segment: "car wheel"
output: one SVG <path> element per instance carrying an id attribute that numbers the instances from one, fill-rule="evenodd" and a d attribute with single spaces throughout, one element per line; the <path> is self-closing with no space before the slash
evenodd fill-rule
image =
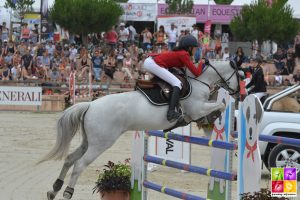
<path id="1" fill-rule="evenodd" d="M 278 144 L 272 149 L 269 155 L 268 162 L 270 168 L 275 167 L 279 168 L 282 167 L 296 167 L 298 174 L 297 172 L 298 181 L 300 178 L 300 171 L 299 173 L 300 167 L 300 148 L 298 147 L 291 146 L 280 144 Z"/>

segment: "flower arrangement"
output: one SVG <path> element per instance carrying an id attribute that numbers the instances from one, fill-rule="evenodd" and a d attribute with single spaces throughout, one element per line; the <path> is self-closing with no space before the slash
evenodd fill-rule
<path id="1" fill-rule="evenodd" d="M 128 196 L 129 195 L 131 188 L 131 167 L 129 163 L 129 159 L 126 159 L 124 163 L 118 162 L 116 165 L 114 162 L 110 161 L 106 164 L 104 169 L 100 171 L 99 170 L 99 175 L 97 181 L 96 180 L 96 185 L 93 190 L 94 193 L 100 193 L 101 197 L 103 198 L 105 194 L 111 193 L 119 191 L 125 192 Z"/>

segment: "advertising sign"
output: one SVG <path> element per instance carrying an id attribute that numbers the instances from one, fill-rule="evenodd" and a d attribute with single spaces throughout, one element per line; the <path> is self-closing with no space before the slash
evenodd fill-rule
<path id="1" fill-rule="evenodd" d="M 35 23 L 36 24 L 40 25 L 41 21 L 41 15 L 36 13 L 28 13 L 24 14 L 24 20 L 22 20 L 28 24 L 28 28 L 30 29 L 34 28 Z"/>
<path id="2" fill-rule="evenodd" d="M 158 16 L 157 19 L 157 29 L 162 25 L 164 26 L 165 30 L 169 30 L 171 27 L 171 23 L 173 23 L 176 25 L 177 29 L 177 34 L 179 34 L 181 30 L 191 29 L 191 28 L 196 22 L 196 18 L 191 16 L 192 17 L 186 16 Z"/>
<path id="3" fill-rule="evenodd" d="M 157 9 L 156 4 L 152 3 L 123 3 L 119 4 L 121 5 L 124 11 L 123 15 L 121 17 L 122 20 L 127 21 L 155 21 L 157 14 Z"/>
<path id="4" fill-rule="evenodd" d="M 214 23 L 229 24 L 232 19 L 235 15 L 239 13 L 242 8 L 242 6 L 222 5 L 210 5 L 210 9 L 209 9 L 208 5 L 202 5 L 198 4 L 198 5 L 195 4 L 192 10 L 191 15 L 195 15 L 196 17 L 197 22 L 201 22 L 203 23 L 207 21 L 207 20 L 210 20 Z M 165 4 L 159 4 L 158 7 L 158 15 L 166 15 L 168 10 L 167 5 Z M 210 15 L 209 19 L 208 18 L 208 10 L 210 10 Z"/>
<path id="5" fill-rule="evenodd" d="M 40 87 L 18 87 L 4 86 L 0 86 L 0 105 L 41 105 L 42 103 L 42 88 Z"/>

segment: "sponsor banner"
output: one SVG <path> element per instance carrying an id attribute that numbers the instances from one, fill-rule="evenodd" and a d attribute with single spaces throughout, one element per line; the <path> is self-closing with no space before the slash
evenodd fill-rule
<path id="1" fill-rule="evenodd" d="M 170 30 L 171 28 L 171 24 L 173 23 L 176 25 L 177 29 L 177 34 L 180 34 L 181 29 L 182 30 L 191 29 L 191 28 L 196 22 L 196 18 L 191 16 L 158 16 L 157 19 L 157 30 L 162 25 L 164 26 L 165 30 Z"/>
<path id="2" fill-rule="evenodd" d="M 42 88 L 40 87 L 16 87 L 4 86 L 0 86 L 0 105 L 41 105 L 42 103 Z"/>
<path id="3" fill-rule="evenodd" d="M 24 18 L 23 22 L 26 22 L 28 24 L 28 28 L 31 30 L 33 29 L 35 24 L 36 24 L 40 25 L 41 21 L 41 15 L 36 13 L 26 13 L 24 14 Z"/>
<path id="4" fill-rule="evenodd" d="M 242 6 L 222 5 L 210 5 L 210 9 L 208 9 L 208 5 L 205 5 L 195 4 L 190 14 L 195 15 L 196 17 L 197 22 L 201 22 L 203 23 L 207 21 L 208 19 L 208 10 L 210 10 L 209 20 L 213 21 L 212 22 L 212 23 L 216 23 L 229 24 L 232 18 L 239 13 L 242 8 Z M 159 4 L 158 7 L 158 15 L 166 15 L 168 9 L 166 4 Z"/>
<path id="5" fill-rule="evenodd" d="M 157 12 L 157 8 L 155 3 L 120 3 L 124 11 L 123 15 L 121 17 L 122 20 L 127 21 L 154 21 L 156 20 Z"/>

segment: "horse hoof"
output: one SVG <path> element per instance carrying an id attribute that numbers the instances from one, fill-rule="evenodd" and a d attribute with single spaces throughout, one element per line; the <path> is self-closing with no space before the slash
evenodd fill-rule
<path id="1" fill-rule="evenodd" d="M 48 190 L 47 195 L 48 200 L 54 200 L 55 196 L 56 195 L 52 192 L 54 191 L 49 191 Z"/>
<path id="2" fill-rule="evenodd" d="M 63 195 L 64 199 L 68 200 L 72 198 L 72 195 L 70 193 L 64 192 L 64 193 Z"/>

